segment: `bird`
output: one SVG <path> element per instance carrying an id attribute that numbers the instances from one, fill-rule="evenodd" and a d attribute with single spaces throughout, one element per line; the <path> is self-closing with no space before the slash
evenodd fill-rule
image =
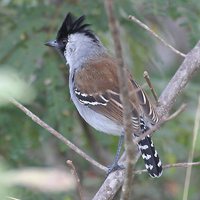
<path id="1" fill-rule="evenodd" d="M 118 163 L 122 146 L 124 139 L 123 112 L 123 106 L 120 97 L 120 91 L 117 70 L 118 64 L 117 59 L 109 54 L 107 48 L 102 43 L 97 35 L 90 29 L 91 25 L 85 22 L 85 15 L 76 18 L 71 13 L 67 13 L 65 18 L 57 33 L 56 39 L 46 42 L 45 45 L 52 47 L 62 56 L 69 67 L 69 88 L 71 99 L 82 118 L 92 127 L 101 132 L 113 135 L 120 136 L 118 147 L 114 162 L 108 169 L 108 174 L 122 167 Z M 133 137 L 138 137 L 153 127 L 159 120 L 158 116 L 154 107 L 147 95 L 134 79 L 130 72 L 127 70 L 127 81 L 129 93 L 134 92 L 135 95 L 129 95 L 132 117 L 131 117 Z M 151 177 L 160 177 L 162 173 L 162 164 L 150 136 L 148 135 L 139 141 L 137 145 L 142 157 L 144 161 L 145 167 Z"/>

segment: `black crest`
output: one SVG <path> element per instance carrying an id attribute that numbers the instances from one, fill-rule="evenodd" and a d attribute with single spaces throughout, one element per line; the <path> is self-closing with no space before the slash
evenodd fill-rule
<path id="1" fill-rule="evenodd" d="M 95 40 L 97 40 L 95 36 L 90 29 L 87 28 L 91 25 L 83 23 L 85 22 L 85 17 L 84 15 L 80 17 L 77 19 L 70 13 L 68 13 L 65 18 L 57 34 L 57 41 L 61 40 L 68 37 L 70 34 L 77 33 L 83 33 L 89 37 L 90 37 Z"/>

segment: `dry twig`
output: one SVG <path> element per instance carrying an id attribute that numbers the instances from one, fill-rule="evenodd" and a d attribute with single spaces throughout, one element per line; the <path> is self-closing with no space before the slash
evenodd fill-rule
<path id="1" fill-rule="evenodd" d="M 125 133 L 125 149 L 127 157 L 127 164 L 124 182 L 122 189 L 122 191 L 121 200 L 128 200 L 128 199 L 130 195 L 131 189 L 130 185 L 132 185 L 133 178 L 133 174 L 134 162 L 133 164 L 135 154 L 133 146 L 132 135 L 132 123 L 131 121 L 132 111 L 129 99 L 128 84 L 126 80 L 127 75 L 127 71 L 124 65 L 124 63 L 122 53 L 122 49 L 121 45 L 120 40 L 119 30 L 117 26 L 117 21 L 114 14 L 113 7 L 113 0 L 105 0 L 105 6 L 107 13 L 109 23 L 109 27 L 112 34 L 113 39 L 115 48 L 116 58 L 118 58 L 119 63 L 117 68 L 118 72 L 118 76 L 120 91 L 120 96 L 123 107 L 123 122 Z"/>
<path id="2" fill-rule="evenodd" d="M 165 46 L 169 47 L 172 51 L 179 55 L 183 57 L 185 57 L 187 56 L 176 49 L 168 43 L 162 38 L 151 29 L 145 24 L 143 23 L 138 19 L 134 16 L 130 15 L 129 18 L 129 19 L 133 21 L 143 28 L 148 31 L 155 37 L 162 42 Z"/>
<path id="3" fill-rule="evenodd" d="M 150 80 L 150 79 L 149 75 L 147 71 L 144 71 L 143 75 L 152 93 L 156 103 L 157 106 L 158 104 L 158 98 L 154 88 Z"/>
<path id="4" fill-rule="evenodd" d="M 164 168 L 162 169 L 176 168 L 180 167 L 183 168 L 187 168 L 191 166 L 200 166 L 200 162 L 188 162 L 190 163 L 186 162 L 188 163 L 180 163 L 168 164 L 161 166 Z M 145 169 L 142 170 L 137 170 L 133 173 L 138 174 L 140 174 L 148 171 Z"/>
<path id="5" fill-rule="evenodd" d="M 179 108 L 178 110 L 177 110 L 172 114 L 168 117 L 167 116 L 166 121 L 168 121 L 174 119 L 176 117 L 186 109 L 187 105 L 188 104 L 183 103 Z"/>
<path id="6" fill-rule="evenodd" d="M 10 98 L 9 101 L 17 107 L 33 120 L 36 123 L 45 129 L 50 133 L 56 137 L 60 140 L 70 148 L 73 150 L 82 157 L 95 166 L 104 171 L 107 171 L 107 167 L 104 166 L 99 163 L 93 159 L 91 157 L 81 150 L 76 146 L 68 140 L 61 134 L 55 130 L 43 121 L 29 110 L 21 104 L 14 99 L 12 98 Z"/>
<path id="7" fill-rule="evenodd" d="M 70 170 L 72 174 L 75 178 L 77 185 L 78 195 L 79 193 L 80 200 L 83 200 L 83 196 L 82 187 L 81 186 L 79 177 L 75 167 L 72 161 L 71 160 L 67 160 L 66 163 L 70 168 L 72 170 Z"/>
<path id="8" fill-rule="evenodd" d="M 141 139 L 142 139 L 148 135 L 150 136 L 156 131 L 160 128 L 160 127 L 165 121 L 165 120 L 163 117 L 162 120 L 161 120 L 147 131 L 142 134 L 134 140 L 137 144 Z"/>

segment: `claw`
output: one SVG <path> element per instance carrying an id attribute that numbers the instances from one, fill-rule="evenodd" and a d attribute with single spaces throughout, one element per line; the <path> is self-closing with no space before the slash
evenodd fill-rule
<path id="1" fill-rule="evenodd" d="M 117 170 L 122 170 L 126 168 L 122 165 L 118 165 L 118 163 L 114 163 L 110 166 L 108 166 L 108 170 L 106 174 L 107 176 L 111 173 Z"/>

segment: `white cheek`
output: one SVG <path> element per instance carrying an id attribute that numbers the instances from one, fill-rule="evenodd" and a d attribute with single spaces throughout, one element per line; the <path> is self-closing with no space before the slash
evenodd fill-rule
<path id="1" fill-rule="evenodd" d="M 66 60 L 66 64 L 68 64 L 68 60 L 67 51 L 65 48 L 64 55 L 64 56 Z"/>
<path id="2" fill-rule="evenodd" d="M 75 46 L 71 43 L 69 42 L 66 46 L 66 48 L 64 52 L 64 55 L 66 59 L 66 64 L 69 64 L 70 65 L 73 60 L 74 54 L 76 50 Z"/>
<path id="3" fill-rule="evenodd" d="M 74 45 L 70 43 L 69 42 L 66 46 L 65 53 L 64 51 L 65 56 L 70 56 L 74 53 L 76 49 Z"/>

